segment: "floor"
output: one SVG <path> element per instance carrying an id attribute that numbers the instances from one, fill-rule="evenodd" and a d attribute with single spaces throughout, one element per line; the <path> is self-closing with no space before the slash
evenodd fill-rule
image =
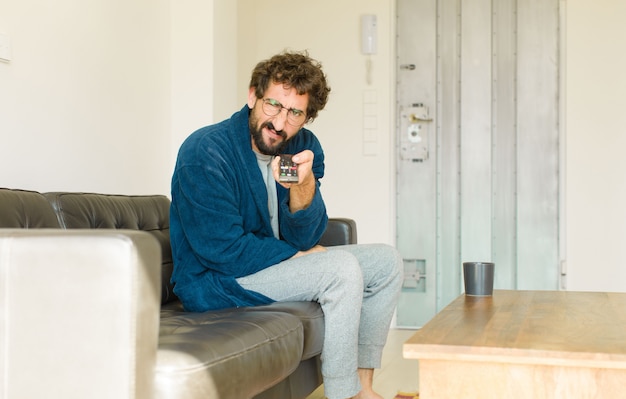
<path id="1" fill-rule="evenodd" d="M 399 391 L 404 392 L 418 392 L 418 364 L 416 360 L 411 360 L 403 359 L 402 354 L 402 349 L 403 343 L 415 333 L 415 330 L 397 329 L 391 329 L 389 333 L 388 340 L 383 353 L 382 364 L 381 369 L 376 370 L 374 376 L 374 389 L 386 399 L 393 399 Z M 321 386 L 306 399 L 325 399 L 323 386 Z"/>

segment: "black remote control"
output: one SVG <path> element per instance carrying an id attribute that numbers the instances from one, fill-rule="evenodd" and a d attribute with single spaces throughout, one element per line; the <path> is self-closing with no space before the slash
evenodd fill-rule
<path id="1" fill-rule="evenodd" d="M 280 165 L 279 178 L 279 182 L 286 182 L 291 183 L 299 181 L 297 171 L 297 164 L 292 161 L 292 154 L 280 154 Z"/>

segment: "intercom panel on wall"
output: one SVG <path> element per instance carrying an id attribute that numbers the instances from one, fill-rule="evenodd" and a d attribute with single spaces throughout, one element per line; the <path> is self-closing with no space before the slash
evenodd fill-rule
<path id="1" fill-rule="evenodd" d="M 361 49 L 363 54 L 376 54 L 377 50 L 377 19 L 376 15 L 367 14 L 369 15 L 362 15 L 361 20 Z"/>

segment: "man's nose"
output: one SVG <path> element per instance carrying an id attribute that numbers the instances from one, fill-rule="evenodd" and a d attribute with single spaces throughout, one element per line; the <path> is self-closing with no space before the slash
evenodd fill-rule
<path id="1" fill-rule="evenodd" d="M 280 111 L 274 118 L 273 122 L 274 126 L 277 131 L 282 131 L 287 123 L 287 119 L 289 110 L 285 108 L 284 108 L 280 110 Z"/>

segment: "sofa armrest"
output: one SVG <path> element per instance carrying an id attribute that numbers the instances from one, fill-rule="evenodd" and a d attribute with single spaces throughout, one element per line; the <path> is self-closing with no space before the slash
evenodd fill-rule
<path id="1" fill-rule="evenodd" d="M 150 398 L 152 393 L 158 333 L 160 298 L 160 249 L 156 240 L 146 232 L 120 230 L 0 229 L 0 349 L 0 390 L 7 399 L 20 398 Z"/>
<path id="2" fill-rule="evenodd" d="M 357 244 L 357 230 L 356 223 L 354 220 L 347 218 L 329 218 L 326 230 L 321 239 L 320 240 L 320 245 L 325 246 L 332 246 L 353 244 Z"/>

